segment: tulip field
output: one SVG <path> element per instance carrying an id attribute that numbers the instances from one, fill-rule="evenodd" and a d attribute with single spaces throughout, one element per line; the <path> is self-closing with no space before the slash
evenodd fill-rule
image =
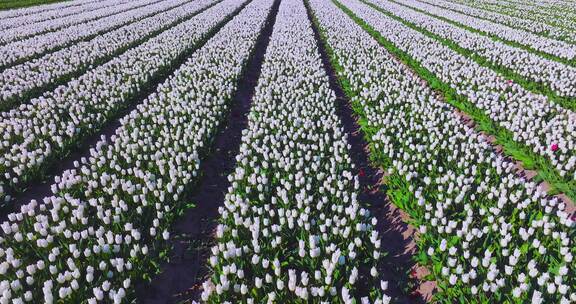
<path id="1" fill-rule="evenodd" d="M 507 303 L 576 303 L 576 3 L 570 0 L 73 0 L 0 11 L 0 303 Z"/>

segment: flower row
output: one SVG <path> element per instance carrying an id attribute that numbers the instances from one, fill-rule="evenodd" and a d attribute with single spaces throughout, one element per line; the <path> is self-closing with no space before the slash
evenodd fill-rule
<path id="1" fill-rule="evenodd" d="M 497 2 L 493 3 L 478 1 L 456 1 L 454 8 L 461 7 L 460 11 L 468 11 L 475 16 L 489 18 L 504 24 L 548 37 L 569 42 L 573 44 L 576 40 L 575 26 L 572 20 L 576 15 L 576 11 L 569 5 L 561 1 L 548 3 L 542 2 Z M 458 3 L 463 5 L 459 7 Z"/>
<path id="2" fill-rule="evenodd" d="M 100 1 L 90 0 L 78 0 L 80 1 L 55 3 L 50 5 L 35 6 L 19 9 L 0 11 L 0 30 L 22 25 L 70 15 L 103 6 Z"/>
<path id="3" fill-rule="evenodd" d="M 572 60 L 576 60 L 576 45 L 572 42 L 566 42 L 558 39 L 550 38 L 537 34 L 531 32 L 524 29 L 519 29 L 500 23 L 491 20 L 496 19 L 488 19 L 478 18 L 468 15 L 468 11 L 464 14 L 457 11 L 448 10 L 455 4 L 445 4 L 450 2 L 440 0 L 435 0 L 431 4 L 441 3 L 441 7 L 449 9 L 444 10 L 446 18 L 452 19 L 453 16 L 457 16 L 461 19 L 463 24 L 472 28 L 485 32 L 501 39 L 509 41 L 523 45 L 535 50 L 563 59 Z"/>
<path id="4" fill-rule="evenodd" d="M 91 151 L 91 156 L 77 162 L 74 169 L 65 172 L 52 186 L 54 194 L 40 202 L 33 201 L 22 207 L 21 211 L 8 216 L 9 220 L 1 224 L 3 234 L 0 240 L 0 300 L 4 303 L 126 303 L 134 296 L 133 284 L 150 273 L 170 235 L 168 230 L 176 215 L 182 208 L 191 185 L 198 180 L 198 168 L 213 137 L 224 120 L 241 71 L 248 58 L 273 2 L 266 0 L 256 0 L 247 6 L 167 80 L 135 110 L 124 118 L 121 126 L 110 139 L 103 139 Z"/>
<path id="5" fill-rule="evenodd" d="M 0 44 L 5 44 L 13 41 L 17 41 L 32 36 L 47 32 L 52 32 L 62 28 L 68 27 L 83 23 L 111 15 L 120 12 L 145 5 L 148 0 L 139 0 L 131 2 L 125 1 L 117 1 L 107 0 L 102 2 L 108 5 L 103 7 L 78 14 L 68 16 L 16 27 L 11 28 L 0 31 Z"/>
<path id="6" fill-rule="evenodd" d="M 0 73 L 0 109 L 7 109 L 26 101 L 28 96 L 39 95 L 46 88 L 62 79 L 67 80 L 94 65 L 111 59 L 116 55 L 180 21 L 185 20 L 214 2 L 210 0 L 201 0 L 188 3 L 184 0 L 168 0 L 158 4 L 151 5 L 128 16 L 123 14 L 117 18 L 123 22 L 127 20 L 135 20 L 133 23 L 123 26 L 118 29 L 99 35 L 90 40 L 77 43 L 63 49 L 6 69 Z M 143 16 L 151 15 L 138 21 Z"/>
<path id="7" fill-rule="evenodd" d="M 376 221 L 358 200 L 359 182 L 354 174 L 345 136 L 335 111 L 335 93 L 330 89 L 303 0 L 283 0 L 280 5 L 261 71 L 248 120 L 248 127 L 243 133 L 236 170 L 227 177 L 231 184 L 225 197 L 224 206 L 219 208 L 220 219 L 216 234 L 217 244 L 213 246 L 209 263 L 214 272 L 212 278 L 203 284 L 202 300 L 212 303 L 338 303 L 387 303 L 391 299 L 381 292 L 387 288 L 387 282 L 379 280 L 379 260 L 382 255 L 378 233 L 374 228 Z"/>
<path id="8" fill-rule="evenodd" d="M 374 4 L 388 12 L 395 15 L 444 39 L 451 40 L 464 49 L 469 51 L 494 65 L 511 71 L 532 82 L 545 85 L 559 96 L 576 97 L 576 67 L 568 65 L 542 57 L 525 50 L 507 45 L 485 36 L 480 35 L 406 7 L 412 7 L 427 13 L 444 17 L 445 10 L 437 8 L 431 5 L 421 3 L 415 0 L 397 0 L 401 5 L 391 2 L 379 0 L 370 0 Z M 463 24 L 462 18 L 470 18 L 466 16 L 451 16 L 451 20 Z"/>
<path id="9" fill-rule="evenodd" d="M 170 70 L 171 66 L 209 36 L 223 21 L 240 8 L 244 1 L 238 0 L 225 0 L 184 22 L 150 39 L 145 43 L 133 48 L 103 65 L 93 69 L 65 85 L 34 99 L 30 103 L 0 114 L 0 130 L 2 130 L 2 141 L 0 147 L 0 183 L 4 183 L 6 188 L 18 190 L 21 186 L 34 179 L 53 161 L 79 143 L 85 135 L 95 133 L 121 109 L 125 108 L 144 90 L 154 83 L 155 79 L 161 77 L 162 73 Z"/>
<path id="10" fill-rule="evenodd" d="M 387 193 L 394 203 L 408 212 L 419 228 L 417 261 L 429 267 L 440 289 L 434 298 L 441 303 L 451 303 L 473 299 L 478 303 L 546 303 L 568 303 L 576 301 L 575 260 L 576 248 L 572 239 L 574 222 L 567 216 L 563 202 L 538 190 L 537 185 L 515 175 L 514 164 L 495 152 L 485 138 L 463 123 L 455 110 L 432 91 L 423 80 L 395 58 L 333 3 L 319 0 L 311 0 L 311 5 L 324 32 L 325 41 L 330 48 L 341 82 L 347 84 L 346 89 L 362 122 L 361 128 L 369 140 L 371 158 L 389 172 L 386 178 Z"/>
<path id="11" fill-rule="evenodd" d="M 509 27 L 528 32 L 545 37 L 548 37 L 552 39 L 564 41 L 572 44 L 576 43 L 576 33 L 558 26 L 547 24 L 554 19 L 548 18 L 544 20 L 537 21 L 533 19 L 534 13 L 528 15 L 524 13 L 524 17 L 514 16 L 505 13 L 503 8 L 500 7 L 497 11 L 491 10 L 486 10 L 484 6 L 480 5 L 480 1 L 477 3 L 466 2 L 468 3 L 460 3 L 452 1 L 434 0 L 435 1 L 423 0 L 422 2 L 435 5 L 442 8 L 452 11 L 457 15 L 464 14 L 471 18 L 478 18 L 492 21 Z M 537 10 L 540 14 L 543 10 L 539 5 Z"/>
<path id="12" fill-rule="evenodd" d="M 46 53 L 52 52 L 73 44 L 73 43 L 91 39 L 100 34 L 104 34 L 117 28 L 138 21 L 142 19 L 175 7 L 174 1 L 164 0 L 156 3 L 118 13 L 107 17 L 69 27 L 20 40 L 14 41 L 8 44 L 0 46 L 0 66 L 8 67 L 39 56 Z"/>
<path id="13" fill-rule="evenodd" d="M 468 58 L 457 53 L 441 43 L 405 26 L 400 22 L 392 19 L 357 0 L 347 0 L 343 2 L 359 17 L 371 26 L 385 39 L 412 58 L 416 62 L 466 99 L 489 119 L 489 123 L 505 130 L 511 134 L 509 141 L 525 146 L 527 151 L 545 159 L 547 168 L 557 171 L 559 176 L 567 182 L 576 181 L 576 114 L 553 103 L 544 96 L 531 93 L 512 81 L 503 78 L 491 69 L 483 67 Z"/>

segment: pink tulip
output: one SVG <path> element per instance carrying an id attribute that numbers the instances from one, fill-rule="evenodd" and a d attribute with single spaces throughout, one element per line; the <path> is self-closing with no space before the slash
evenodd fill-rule
<path id="1" fill-rule="evenodd" d="M 552 144 L 551 149 L 554 153 L 555 152 L 559 149 L 558 144 Z"/>

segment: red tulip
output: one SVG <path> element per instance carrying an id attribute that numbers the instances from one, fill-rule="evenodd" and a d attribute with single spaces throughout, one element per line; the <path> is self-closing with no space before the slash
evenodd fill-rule
<path id="1" fill-rule="evenodd" d="M 415 291 L 409 295 L 413 298 L 411 299 L 420 299 L 422 297 L 419 291 Z"/>
<path id="2" fill-rule="evenodd" d="M 365 175 L 365 173 L 363 169 L 360 169 L 358 174 L 360 178 L 361 177 L 364 177 Z"/>
<path id="3" fill-rule="evenodd" d="M 559 149 L 558 144 L 552 144 L 551 149 L 553 152 L 557 151 Z"/>

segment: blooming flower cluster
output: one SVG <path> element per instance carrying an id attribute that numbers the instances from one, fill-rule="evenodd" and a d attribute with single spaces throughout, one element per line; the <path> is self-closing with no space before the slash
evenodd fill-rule
<path id="1" fill-rule="evenodd" d="M 64 28 L 58 30 L 50 31 L 24 39 L 19 39 L 10 43 L 0 46 L 0 66 L 9 67 L 40 56 L 47 53 L 55 51 L 77 43 L 82 43 L 82 40 L 89 40 L 99 34 L 104 34 L 125 25 L 135 22 L 183 3 L 175 3 L 174 1 L 164 0 L 157 3 L 151 3 L 148 0 L 149 5 L 142 6 L 128 10 L 118 12 L 110 16 Z"/>
<path id="2" fill-rule="evenodd" d="M 60 2 L 49 5 L 37 6 L 33 6 L 16 10 L 7 10 L 0 12 L 0 30 L 39 22 L 51 19 L 59 18 L 84 12 L 88 10 L 96 9 L 105 6 L 110 5 L 110 2 L 103 2 L 91 0 L 78 0 L 80 1 L 68 2 Z"/>
<path id="3" fill-rule="evenodd" d="M 342 1 L 360 18 L 364 20 L 385 38 L 447 84 L 487 116 L 493 124 L 509 131 L 513 140 L 530 148 L 532 152 L 546 158 L 559 175 L 569 181 L 576 181 L 576 114 L 555 104 L 542 95 L 535 94 L 504 78 L 494 71 L 479 65 L 469 58 L 461 55 L 441 43 L 418 32 L 356 0 Z M 558 144 L 558 150 L 552 152 L 551 145 Z"/>
<path id="4" fill-rule="evenodd" d="M 310 0 L 313 9 L 338 69 L 338 76 L 346 85 L 356 110 L 364 122 L 361 127 L 369 138 L 372 159 L 388 170 L 386 181 L 389 197 L 409 213 L 419 228 L 417 261 L 428 265 L 440 289 L 435 299 L 441 302 L 450 303 L 472 299 L 479 303 L 576 303 L 576 270 L 573 222 L 565 211 L 565 203 L 540 191 L 535 184 L 515 175 L 514 164 L 495 152 L 485 138 L 461 121 L 455 110 L 434 93 L 421 79 L 390 54 L 331 2 Z"/>
<path id="5" fill-rule="evenodd" d="M 402 5 L 387 1 L 377 0 L 371 0 L 377 6 L 405 20 L 429 31 L 443 38 L 453 41 L 461 47 L 472 52 L 497 66 L 504 67 L 529 80 L 546 85 L 559 96 L 576 97 L 576 67 L 548 59 L 519 48 L 513 47 L 484 36 L 471 32 L 462 28 L 405 7 L 404 5 L 422 10 L 428 13 L 443 16 L 446 10 L 414 0 L 398 0 Z M 451 20 L 462 23 L 462 18 L 470 18 L 463 15 L 461 16 L 451 16 Z"/>
<path id="6" fill-rule="evenodd" d="M 3 136 L 0 148 L 0 181 L 4 186 L 16 189 L 41 171 L 43 166 L 53 160 L 55 154 L 67 151 L 85 135 L 95 131 L 120 109 L 126 106 L 126 101 L 151 84 L 150 79 L 170 66 L 177 58 L 193 48 L 224 20 L 241 7 L 244 1 L 238 0 L 225 0 L 184 22 L 166 31 L 104 64 L 71 81 L 65 86 L 61 86 L 30 102 L 7 112 L 1 113 L 0 126 Z"/>
<path id="7" fill-rule="evenodd" d="M 359 182 L 354 174 L 346 139 L 335 111 L 335 94 L 329 87 L 303 0 L 282 0 L 256 89 L 247 129 L 243 131 L 242 141 L 235 171 L 228 176 L 231 185 L 225 197 L 225 206 L 219 208 L 220 220 L 216 233 L 217 243 L 213 248 L 209 263 L 214 272 L 212 278 L 203 284 L 202 300 L 213 303 L 387 303 L 391 300 L 384 292 L 389 284 L 380 280 L 378 267 L 381 254 L 379 234 L 374 228 L 377 221 L 368 210 L 361 207 L 357 197 Z"/>
<path id="8" fill-rule="evenodd" d="M 572 44 L 576 42 L 576 35 L 573 30 L 574 26 L 570 29 L 565 29 L 573 23 L 570 18 L 575 16 L 574 10 L 570 17 L 569 12 L 570 5 L 564 5 L 560 2 L 552 7 L 549 6 L 555 2 L 548 3 L 533 1 L 526 5 L 517 1 L 514 5 L 522 5 L 521 9 L 517 10 L 506 9 L 502 7 L 503 2 L 498 3 L 496 8 L 483 1 L 464 1 L 423 0 L 423 2 L 436 5 L 453 11 L 457 13 L 462 13 L 472 18 L 480 18 L 494 21 L 510 27 L 519 29 L 555 39 L 563 40 Z M 533 17 L 551 10 L 555 12 L 544 19 Z M 510 1 L 506 3 L 512 4 Z"/>
<path id="9" fill-rule="evenodd" d="M 124 23 L 130 20 L 134 22 L 109 32 L 97 36 L 90 40 L 77 43 L 63 49 L 3 70 L 0 74 L 0 109 L 9 108 L 14 104 L 24 99 L 31 92 L 38 91 L 60 79 L 66 79 L 69 75 L 90 67 L 94 64 L 110 59 L 119 52 L 147 38 L 151 35 L 168 27 L 177 22 L 185 20 L 215 1 L 211 0 L 203 0 L 186 3 L 186 0 L 168 0 L 128 12 L 115 15 L 117 22 L 107 20 L 98 22 L 98 24 L 114 25 L 116 23 Z"/>
<path id="10" fill-rule="evenodd" d="M 255 0 L 249 4 L 211 39 L 139 106 L 122 120 L 122 125 L 110 139 L 102 139 L 91 151 L 91 156 L 78 161 L 73 169 L 56 178 L 52 188 L 54 195 L 39 202 L 33 201 L 22 207 L 20 211 L 8 215 L 8 220 L 0 225 L 2 236 L 0 240 L 0 302 L 5 303 L 127 303 L 133 293 L 133 284 L 151 269 L 147 267 L 154 261 L 158 261 L 158 251 L 170 236 L 168 230 L 187 190 L 198 178 L 199 163 L 204 157 L 213 138 L 226 115 L 241 72 L 248 59 L 272 5 L 270 0 Z M 233 4 L 229 2 L 215 8 L 222 10 Z"/>
<path id="11" fill-rule="evenodd" d="M 482 18 L 477 18 L 469 16 L 469 9 L 464 9 L 465 14 L 461 14 L 456 11 L 448 11 L 446 17 L 452 20 L 451 15 L 458 15 L 459 19 L 461 23 L 472 28 L 491 34 L 499 38 L 521 44 L 542 52 L 561 58 L 571 60 L 576 59 L 576 45 L 565 41 L 545 37 L 531 32 L 524 29 L 519 29 L 512 27 L 494 21 L 501 21 L 498 17 L 493 14 L 487 20 Z M 430 4 L 440 5 L 441 7 L 451 9 L 455 6 L 457 11 L 464 8 L 465 6 L 441 0 L 428 1 L 424 1 Z"/>

